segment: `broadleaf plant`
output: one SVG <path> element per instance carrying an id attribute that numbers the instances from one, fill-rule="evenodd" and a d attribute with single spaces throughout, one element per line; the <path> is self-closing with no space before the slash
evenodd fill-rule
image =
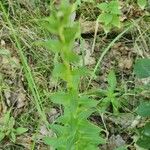
<path id="1" fill-rule="evenodd" d="M 97 106 L 98 102 L 85 95 L 80 96 L 79 89 L 79 85 L 81 76 L 87 75 L 86 69 L 78 65 L 79 57 L 73 50 L 75 39 L 80 38 L 80 28 L 79 23 L 71 19 L 71 14 L 77 9 L 75 4 L 70 5 L 68 1 L 62 1 L 58 9 L 53 9 L 51 13 L 50 17 L 41 20 L 40 23 L 43 28 L 47 30 L 56 37 L 53 44 L 52 39 L 44 41 L 37 43 L 49 49 L 56 55 L 58 55 L 56 63 L 54 64 L 53 77 L 56 77 L 62 81 L 62 79 L 65 83 L 62 91 L 55 92 L 51 96 L 51 100 L 54 104 L 61 105 L 63 109 L 63 114 L 55 120 L 54 124 L 50 124 L 51 129 L 53 130 L 56 136 L 52 137 L 45 137 L 44 142 L 58 150 L 94 150 L 98 149 L 99 144 L 104 143 L 104 139 L 100 137 L 101 128 L 93 123 L 90 122 L 88 118 L 89 118 L 91 114 L 95 112 L 95 107 Z"/>
<path id="2" fill-rule="evenodd" d="M 146 58 L 142 58 L 144 59 L 138 59 L 135 64 L 134 69 L 134 71 L 137 77 L 140 78 L 146 78 L 150 77 L 150 59 Z M 139 138 L 136 143 L 138 145 L 143 148 L 148 149 L 150 149 L 150 122 L 148 121 L 145 125 L 144 127 L 140 128 L 139 134 Z M 137 114 L 143 117 L 146 117 L 150 118 L 150 103 L 149 101 L 147 102 L 142 102 L 138 108 L 137 110 Z"/>
<path id="3" fill-rule="evenodd" d="M 101 22 L 103 25 L 104 30 L 107 34 L 109 32 L 112 27 L 116 27 L 120 28 L 121 27 L 120 16 L 121 12 L 118 0 L 113 0 L 109 2 L 104 2 L 97 5 L 97 6 L 101 11 L 101 13 L 98 18 L 99 22 Z"/>
<path id="4" fill-rule="evenodd" d="M 16 136 L 20 135 L 28 131 L 28 129 L 26 128 L 20 127 L 16 128 L 14 127 L 15 125 L 15 121 L 14 117 L 11 116 L 11 110 L 7 111 L 0 119 L 0 142 L 6 137 L 10 139 L 11 141 L 15 143 L 16 141 Z"/>

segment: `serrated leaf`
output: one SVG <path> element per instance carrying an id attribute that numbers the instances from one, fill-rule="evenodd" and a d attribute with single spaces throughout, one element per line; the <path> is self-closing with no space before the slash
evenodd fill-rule
<path id="1" fill-rule="evenodd" d="M 120 28 L 121 26 L 120 20 L 119 16 L 115 15 L 114 15 L 112 19 L 112 20 L 111 24 L 115 26 L 116 27 Z"/>
<path id="2" fill-rule="evenodd" d="M 89 108 L 96 107 L 99 102 L 99 101 L 94 100 L 87 97 L 87 96 L 83 96 L 79 98 L 79 102 L 78 102 L 81 108 L 82 107 Z"/>
<path id="3" fill-rule="evenodd" d="M 43 19 L 39 21 L 38 22 L 38 23 L 41 27 L 45 29 L 51 33 L 55 34 L 59 34 L 59 29 L 58 31 L 60 23 L 57 18 L 52 15 L 51 16 Z"/>
<path id="4" fill-rule="evenodd" d="M 66 73 L 65 75 L 66 69 L 65 65 L 61 63 L 58 63 L 56 64 L 55 65 L 52 73 L 54 78 L 58 78 L 59 77 L 63 79 L 66 79 L 66 75 L 65 77 Z"/>
<path id="5" fill-rule="evenodd" d="M 138 115 L 139 115 L 143 117 L 150 117 L 150 102 L 145 102 L 141 103 L 137 110 Z"/>
<path id="6" fill-rule="evenodd" d="M 109 4 L 109 9 L 112 15 L 113 14 L 117 14 L 117 15 L 121 14 L 120 7 L 119 9 L 120 5 L 119 7 L 119 2 L 115 0 L 116 1 L 111 1 Z"/>
<path id="7" fill-rule="evenodd" d="M 87 143 L 90 143 L 92 145 L 97 145 L 97 147 L 100 143 L 104 143 L 104 140 L 101 138 L 100 138 L 99 134 L 102 129 L 86 120 L 87 121 L 82 121 L 79 125 L 79 129 L 81 132 L 81 139 L 79 140 L 84 141 Z"/>
<path id="8" fill-rule="evenodd" d="M 79 67 L 81 68 L 76 68 L 72 71 L 72 75 L 76 75 L 75 76 L 77 75 L 81 77 L 81 76 L 85 76 L 90 75 L 90 71 L 85 67 Z"/>
<path id="9" fill-rule="evenodd" d="M 57 52 L 61 52 L 60 51 L 62 47 L 61 43 L 57 40 L 48 39 L 50 40 L 42 41 L 38 41 L 34 43 L 34 44 L 38 46 L 42 46 L 49 50 L 50 50 L 55 53 Z"/>
<path id="10" fill-rule="evenodd" d="M 75 39 L 80 36 L 80 28 L 79 23 L 75 23 L 74 25 L 70 27 L 66 27 L 63 32 L 65 43 L 66 44 L 70 45 L 71 46 L 72 46 Z"/>
<path id="11" fill-rule="evenodd" d="M 150 76 L 150 59 L 145 59 L 147 58 L 143 59 L 138 59 L 135 64 L 134 69 L 134 71 L 137 77 L 140 78 L 146 78 Z"/>
<path id="12" fill-rule="evenodd" d="M 69 104 L 71 98 L 72 98 L 70 94 L 68 93 L 62 92 L 58 92 L 52 95 L 51 96 L 51 100 L 53 103 L 67 105 Z"/>
<path id="13" fill-rule="evenodd" d="M 137 2 L 141 9 L 144 9 L 147 4 L 147 0 L 137 0 Z"/>
<path id="14" fill-rule="evenodd" d="M 65 57 L 64 59 L 69 62 L 71 63 L 75 63 L 79 62 L 79 57 L 75 52 L 70 50 L 68 52 L 68 48 L 64 53 Z"/>
<path id="15" fill-rule="evenodd" d="M 62 138 L 55 138 L 49 137 L 45 137 L 43 140 L 45 144 L 49 145 L 55 148 L 60 148 L 58 147 L 65 148 L 64 145 L 65 147 L 66 139 Z"/>
<path id="16" fill-rule="evenodd" d="M 108 4 L 104 2 L 105 3 L 101 3 L 97 5 L 98 8 L 103 11 L 107 11 L 108 9 Z"/>
<path id="17" fill-rule="evenodd" d="M 99 17 L 99 21 L 104 23 L 105 25 L 105 26 L 111 23 L 113 16 L 110 14 L 106 13 L 102 13 Z"/>
<path id="18" fill-rule="evenodd" d="M 16 135 L 20 135 L 28 131 L 28 129 L 27 128 L 19 127 L 15 130 L 16 134 Z"/>

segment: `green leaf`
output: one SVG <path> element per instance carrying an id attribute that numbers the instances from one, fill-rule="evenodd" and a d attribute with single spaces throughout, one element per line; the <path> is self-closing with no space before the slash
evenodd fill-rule
<path id="1" fill-rule="evenodd" d="M 57 52 L 61 52 L 60 51 L 62 47 L 61 43 L 59 42 L 61 41 L 55 40 L 50 39 L 46 41 L 38 41 L 34 43 L 34 44 L 38 46 L 42 46 L 45 47 L 45 48 L 50 50 L 55 53 Z"/>
<path id="2" fill-rule="evenodd" d="M 111 70 L 108 75 L 107 80 L 109 85 L 111 89 L 111 90 L 115 90 L 117 83 L 116 75 L 115 74 L 114 70 Z"/>
<path id="3" fill-rule="evenodd" d="M 150 76 L 150 59 L 145 59 L 147 58 L 143 59 L 138 59 L 135 64 L 134 69 L 134 71 L 137 77 L 140 78 L 145 78 Z"/>
<path id="4" fill-rule="evenodd" d="M 54 138 L 50 137 L 46 137 L 43 139 L 45 144 L 49 145 L 55 148 L 64 148 L 65 150 L 65 147 L 66 139 L 62 138 Z"/>
<path id="5" fill-rule="evenodd" d="M 27 128 L 19 127 L 16 129 L 15 128 L 16 135 L 20 135 L 28 131 L 28 129 Z"/>
<path id="6" fill-rule="evenodd" d="M 115 15 L 114 15 L 112 19 L 112 20 L 111 24 L 115 26 L 116 27 L 120 28 L 121 26 L 120 20 L 119 16 Z"/>
<path id="7" fill-rule="evenodd" d="M 105 3 L 101 3 L 97 5 L 98 8 L 103 11 L 107 11 L 108 9 L 108 4 L 104 2 Z"/>
<path id="8" fill-rule="evenodd" d="M 141 103 L 137 110 L 138 115 L 139 115 L 143 117 L 150 117 L 150 102 L 145 102 Z"/>
<path id="9" fill-rule="evenodd" d="M 74 25 L 70 27 L 66 27 L 63 32 L 63 35 L 65 39 L 65 44 L 70 44 L 68 45 L 72 46 L 75 39 L 80 36 L 80 28 L 79 23 L 75 23 Z"/>
<path id="10" fill-rule="evenodd" d="M 109 106 L 111 101 L 110 100 L 107 96 L 106 98 L 102 99 L 101 103 L 99 105 L 99 112 L 104 113 Z"/>
<path id="11" fill-rule="evenodd" d="M 4 118 L 3 119 L 4 125 L 10 124 L 9 123 L 10 117 L 10 113 L 11 111 L 10 110 L 8 111 L 4 114 Z"/>
<path id="12" fill-rule="evenodd" d="M 141 9 L 144 9 L 147 4 L 147 0 L 137 0 L 137 2 Z"/>
<path id="13" fill-rule="evenodd" d="M 150 137 L 150 122 L 148 122 L 144 127 L 143 134 L 146 136 Z"/>
<path id="14" fill-rule="evenodd" d="M 47 30 L 51 33 L 56 34 L 58 35 L 59 33 L 59 29 L 60 23 L 58 19 L 57 20 L 56 16 L 52 15 L 49 17 L 45 18 L 41 20 L 38 20 L 38 24 L 41 25 L 39 26 Z"/>
<path id="15" fill-rule="evenodd" d="M 15 143 L 16 141 L 16 136 L 14 132 L 11 132 L 10 137 L 11 141 Z"/>
<path id="16" fill-rule="evenodd" d="M 97 145 L 97 147 L 100 143 L 104 143 L 104 140 L 100 138 L 99 134 L 102 129 L 95 125 L 91 123 L 87 120 L 83 121 L 79 123 L 79 127 L 78 127 L 81 132 L 80 133 L 81 139 L 80 139 L 82 143 L 82 141 L 86 141 L 86 145 L 88 143 L 91 143 L 91 145 Z"/>
<path id="17" fill-rule="evenodd" d="M 146 149 L 150 149 L 150 137 L 142 135 L 138 140 L 136 143 L 137 145 L 141 147 Z"/>
<path id="18" fill-rule="evenodd" d="M 121 12 L 119 6 L 120 8 L 119 3 L 117 0 L 114 1 L 111 1 L 109 4 L 109 9 L 112 15 L 113 14 L 117 14 L 117 15 L 121 14 Z"/>
<path id="19" fill-rule="evenodd" d="M 98 101 L 91 99 L 87 96 L 83 96 L 79 98 L 79 102 L 78 102 L 81 108 L 82 107 L 89 108 L 96 107 L 99 102 L 100 101 Z"/>
<path id="20" fill-rule="evenodd" d="M 7 125 L 8 127 L 9 125 L 9 129 L 12 129 L 13 128 L 15 124 L 15 120 L 14 117 L 10 117 L 9 121 Z"/>
<path id="21" fill-rule="evenodd" d="M 56 93 L 51 96 L 51 100 L 53 103 L 67 105 L 69 104 L 72 97 L 71 96 L 69 93 L 62 92 L 58 92 Z"/>
<path id="22" fill-rule="evenodd" d="M 111 23 L 113 18 L 114 17 L 110 14 L 109 13 L 105 14 L 102 14 L 105 16 L 102 16 L 106 19 L 104 21 L 105 25 L 107 25 Z"/>
<path id="23" fill-rule="evenodd" d="M 4 139 L 5 135 L 3 132 L 0 132 L 0 141 L 2 141 Z"/>
<path id="24" fill-rule="evenodd" d="M 113 108 L 113 112 L 117 114 L 119 112 L 119 108 L 121 108 L 121 106 L 119 101 L 120 100 L 116 98 L 112 98 L 111 101 Z"/>
<path id="25" fill-rule="evenodd" d="M 6 49 L 1 49 L 0 47 L 0 55 L 7 56 L 7 57 L 11 56 L 11 55 L 10 51 Z"/>
<path id="26" fill-rule="evenodd" d="M 67 130 L 66 126 L 64 126 L 57 124 L 53 124 L 50 126 L 53 131 L 58 135 L 56 136 L 60 136 L 59 137 L 67 132 Z M 56 123 L 58 119 L 59 120 L 58 118 L 56 121 Z M 60 122 L 61 121 L 58 122 L 59 124 Z M 62 116 L 61 115 L 61 117 L 62 117 Z M 63 122 L 61 122 L 61 123 L 62 123 Z"/>
<path id="27" fill-rule="evenodd" d="M 102 13 L 99 17 L 99 21 L 104 23 L 106 25 L 110 24 L 112 20 L 113 16 L 110 14 L 106 13 Z"/>
<path id="28" fill-rule="evenodd" d="M 55 65 L 52 73 L 54 78 L 58 78 L 59 77 L 62 79 L 66 79 L 66 69 L 65 65 L 61 63 L 59 63 L 55 64 Z"/>
<path id="29" fill-rule="evenodd" d="M 64 57 L 65 55 L 64 59 L 69 62 L 71 63 L 75 63 L 79 62 L 79 56 L 73 51 L 67 49 L 64 53 Z"/>
<path id="30" fill-rule="evenodd" d="M 106 25 L 108 26 L 103 26 L 104 30 L 106 34 L 109 33 L 112 27 L 112 25 L 110 24 Z"/>

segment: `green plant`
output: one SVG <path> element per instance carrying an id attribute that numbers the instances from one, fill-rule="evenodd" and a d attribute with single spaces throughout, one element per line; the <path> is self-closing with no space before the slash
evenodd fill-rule
<path id="1" fill-rule="evenodd" d="M 146 59 L 147 58 L 143 59 L 138 59 L 135 64 L 134 69 L 134 71 L 138 78 L 145 78 L 150 77 L 150 59 Z M 140 128 L 139 131 L 139 138 L 136 143 L 141 147 L 145 148 L 146 149 L 150 149 L 150 121 L 148 121 L 145 125 L 145 126 Z M 148 117 L 149 119 L 150 115 L 150 102 L 142 102 L 138 108 L 137 110 L 137 114 L 143 117 Z"/>
<path id="2" fill-rule="evenodd" d="M 137 4 L 139 5 L 141 9 L 144 9 L 147 4 L 147 0 L 137 0 Z"/>
<path id="3" fill-rule="evenodd" d="M 22 127 L 14 128 L 15 123 L 15 119 L 11 116 L 10 117 L 11 112 L 10 110 L 8 111 L 1 117 L 0 122 L 0 141 L 2 141 L 5 137 L 10 138 L 11 141 L 15 143 L 16 141 L 16 136 L 20 135 L 26 132 L 28 129 Z"/>
<path id="4" fill-rule="evenodd" d="M 117 84 L 116 76 L 114 71 L 112 70 L 111 70 L 108 75 L 107 78 L 108 86 L 106 90 L 100 90 L 97 94 L 99 93 L 99 95 L 105 97 L 103 98 L 102 99 L 99 105 L 101 111 L 104 112 L 105 112 L 107 108 L 111 105 L 112 105 L 113 111 L 116 115 L 119 111 L 120 106 L 121 108 L 121 104 L 119 98 L 116 97 L 119 95 L 119 92 L 116 92 Z"/>
<path id="5" fill-rule="evenodd" d="M 112 27 L 116 27 L 120 28 L 121 27 L 120 18 L 119 18 L 121 13 L 119 3 L 117 0 L 114 0 L 110 2 L 104 2 L 97 5 L 97 7 L 101 10 L 101 14 L 99 15 L 98 19 L 102 24 L 103 22 L 103 27 L 106 33 L 109 32 Z"/>
<path id="6" fill-rule="evenodd" d="M 92 99 L 86 95 L 80 95 L 79 89 L 79 85 L 81 76 L 84 76 L 88 74 L 88 70 L 86 68 L 78 66 L 79 56 L 73 51 L 74 43 L 76 38 L 80 37 L 80 30 L 79 23 L 71 20 L 71 15 L 76 8 L 75 4 L 71 5 L 66 1 L 62 1 L 58 10 L 51 10 L 51 16 L 41 20 L 40 19 L 40 23 L 43 28 L 47 30 L 51 33 L 57 36 L 55 39 L 50 39 L 43 41 L 36 42 L 37 45 L 41 45 L 52 51 L 55 54 L 54 61 L 53 77 L 58 79 L 63 80 L 65 86 L 62 86 L 63 90 L 52 94 L 51 97 L 51 101 L 56 104 L 63 106 L 63 113 L 60 117 L 56 119 L 55 123 L 50 125 L 50 127 L 56 135 L 56 137 L 45 137 L 44 140 L 46 144 L 50 145 L 59 150 L 79 150 L 83 149 L 88 150 L 94 150 L 98 149 L 98 145 L 105 141 L 100 137 L 100 132 L 102 129 L 96 125 L 95 125 L 88 120 L 89 116 L 95 111 L 95 108 L 99 102 Z"/>

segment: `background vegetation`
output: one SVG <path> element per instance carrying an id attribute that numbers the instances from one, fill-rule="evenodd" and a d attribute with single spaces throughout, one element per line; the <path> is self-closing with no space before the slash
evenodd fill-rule
<path id="1" fill-rule="evenodd" d="M 52 1 L 44 0 L 17 0 L 15 1 L 3 0 L 0 3 L 0 110 L 0 149 L 8 150 L 19 149 L 32 150 L 37 149 L 42 150 L 47 149 L 70 150 L 125 150 L 129 149 L 133 150 L 150 149 L 150 62 L 150 2 L 147 0 L 129 0 L 125 1 L 111 0 L 107 1 L 99 0 L 82 0 L 70 1 L 64 0 L 60 1 L 56 0 Z"/>

